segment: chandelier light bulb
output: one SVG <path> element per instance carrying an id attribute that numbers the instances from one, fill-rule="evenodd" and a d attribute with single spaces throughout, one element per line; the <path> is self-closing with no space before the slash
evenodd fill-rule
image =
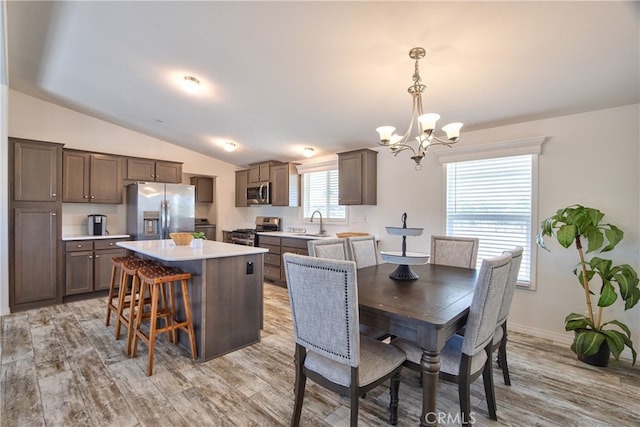
<path id="1" fill-rule="evenodd" d="M 420 124 L 423 132 L 436 130 L 436 122 L 440 119 L 440 115 L 435 113 L 428 113 L 422 115 L 418 117 L 418 121 Z"/>
<path id="2" fill-rule="evenodd" d="M 188 75 L 184 76 L 182 84 L 185 91 L 192 94 L 198 92 L 200 88 L 200 82 L 198 78 L 191 76 Z"/>
<path id="3" fill-rule="evenodd" d="M 453 122 L 455 123 L 450 123 L 442 127 L 442 130 L 447 133 L 447 138 L 452 141 L 457 141 L 460 135 L 460 130 L 463 125 L 463 123 L 457 122 Z"/>
<path id="4" fill-rule="evenodd" d="M 380 136 L 380 140 L 384 145 L 388 145 L 390 142 L 392 138 L 393 134 L 395 130 L 395 127 L 391 126 L 381 126 L 376 129 Z"/>
<path id="5" fill-rule="evenodd" d="M 314 154 L 314 149 L 311 147 L 305 147 L 304 150 L 304 156 L 307 157 L 312 157 Z"/>

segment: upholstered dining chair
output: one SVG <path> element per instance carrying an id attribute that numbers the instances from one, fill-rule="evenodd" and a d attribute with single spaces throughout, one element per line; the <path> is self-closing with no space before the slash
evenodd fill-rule
<path id="1" fill-rule="evenodd" d="M 379 253 L 375 236 L 371 235 L 367 236 L 355 236 L 347 238 L 348 259 L 354 261 L 358 269 L 382 263 L 383 261 Z M 361 325 L 360 330 L 361 334 L 380 340 L 384 340 L 390 337 L 390 334 L 368 325 Z"/>
<path id="2" fill-rule="evenodd" d="M 307 244 L 309 256 L 323 258 L 338 260 L 348 260 L 348 253 L 347 238 L 336 238 L 334 239 L 327 239 L 309 240 Z"/>
<path id="3" fill-rule="evenodd" d="M 348 259 L 353 260 L 356 264 L 357 268 L 362 268 L 382 263 L 383 261 L 379 253 L 375 236 L 370 235 L 368 236 L 356 236 L 347 238 L 348 255 Z"/>
<path id="4" fill-rule="evenodd" d="M 478 251 L 479 239 L 477 238 L 453 236 L 443 236 L 435 235 L 431 237 L 431 244 L 430 263 L 444 265 L 473 269 L 476 268 L 477 255 Z"/>
<path id="5" fill-rule="evenodd" d="M 508 280 L 505 290 L 500 309 L 496 328 L 494 332 L 492 351 L 498 351 L 497 362 L 503 374 L 503 378 L 505 385 L 509 386 L 511 385 L 507 360 L 506 348 L 507 342 L 507 322 L 516 286 L 522 259 L 523 251 L 523 247 L 517 246 L 508 251 L 512 257 Z"/>
<path id="6" fill-rule="evenodd" d="M 299 426 L 307 378 L 328 389 L 350 398 L 351 411 L 350 422 L 351 427 L 356 427 L 358 423 L 359 396 L 390 379 L 390 424 L 395 425 L 397 421 L 398 398 L 400 374 L 405 358 L 404 353 L 391 345 L 360 335 L 356 267 L 353 261 L 333 260 L 286 253 L 283 258 L 291 309 L 296 347 L 295 352 L 295 400 L 291 426 Z"/>
<path id="7" fill-rule="evenodd" d="M 440 378 L 457 383 L 463 425 L 472 425 L 470 394 L 470 384 L 482 375 L 490 419 L 497 420 L 495 396 L 492 374 L 492 365 L 491 360 L 494 331 L 509 276 L 512 257 L 510 253 L 503 253 L 499 258 L 483 259 L 469 312 L 464 336 L 455 334 L 446 343 L 440 353 Z M 405 339 L 397 338 L 391 343 L 404 351 L 407 357 L 405 366 L 416 371 L 421 371 L 420 363 L 423 350 L 416 344 Z"/>

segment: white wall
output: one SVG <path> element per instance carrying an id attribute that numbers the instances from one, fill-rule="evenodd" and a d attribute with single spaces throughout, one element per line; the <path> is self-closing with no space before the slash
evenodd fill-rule
<path id="1" fill-rule="evenodd" d="M 640 159 L 640 105 L 627 106 L 471 132 L 465 132 L 459 146 L 479 145 L 539 136 L 548 136 L 539 159 L 539 220 L 549 216 L 559 208 L 576 203 L 592 206 L 606 212 L 606 219 L 625 230 L 625 238 L 614 253 L 616 262 L 627 262 L 640 269 L 640 175 L 637 164 Z M 252 226 L 256 215 L 283 216 L 284 228 L 301 225 L 311 229 L 317 225 L 302 222 L 299 208 L 281 208 L 269 206 L 234 208 L 234 166 L 211 158 L 15 92 L 9 91 L 9 136 L 66 143 L 67 147 L 162 159 L 184 161 L 184 172 L 217 176 L 218 230 Z M 425 228 L 424 236 L 408 240 L 409 250 L 428 252 L 430 235 L 444 233 L 443 202 L 443 169 L 433 155 L 428 156 L 419 172 L 414 170 L 412 161 L 403 153 L 395 157 L 386 150 L 380 150 L 378 157 L 378 206 L 355 206 L 349 208 L 350 223 L 342 226 L 327 225 L 328 231 L 366 231 L 380 236 L 382 249 L 399 249 L 400 240 L 387 235 L 384 227 L 390 225 L 398 226 L 403 212 L 408 213 L 408 226 Z M 570 312 L 585 312 L 582 291 L 571 271 L 578 259 L 574 251 L 551 244 L 551 252 L 537 250 L 537 289 L 533 291 L 519 290 L 515 295 L 510 322 L 510 328 L 568 343 L 572 337 L 563 329 L 563 319 Z M 635 346 L 640 346 L 640 307 L 625 313 L 619 303 L 614 310 L 608 310 L 608 318 L 619 318 L 632 327 Z M 0 287 L 0 296 L 7 292 L 5 281 Z"/>
<path id="2" fill-rule="evenodd" d="M 539 220 L 549 217 L 559 208 L 578 203 L 597 208 L 606 213 L 606 219 L 625 230 L 625 237 L 613 253 L 616 263 L 630 263 L 637 271 L 640 267 L 640 177 L 638 166 L 640 155 L 640 105 L 627 106 L 471 132 L 464 132 L 459 147 L 472 146 L 542 136 L 547 137 L 539 157 Z M 415 171 L 408 155 L 400 154 L 396 157 L 384 149 L 378 154 L 378 205 L 350 207 L 349 217 L 358 221 L 344 226 L 327 226 L 328 231 L 367 231 L 379 236 L 381 249 L 399 249 L 400 239 L 387 236 L 384 227 L 388 225 L 399 226 L 401 213 L 408 212 L 408 226 L 425 228 L 424 236 L 407 240 L 410 250 L 429 252 L 430 235 L 444 233 L 444 172 L 434 155 L 427 155 L 421 171 Z M 509 323 L 511 329 L 566 343 L 571 341 L 571 334 L 564 331 L 564 317 L 571 312 L 583 313 L 585 309 L 583 292 L 571 270 L 578 261 L 576 252 L 550 243 L 551 253 L 537 248 L 537 287 L 536 291 L 518 290 L 515 296 Z M 625 313 L 621 304 L 616 304 L 614 308 L 606 311 L 607 319 L 619 318 L 633 330 L 632 340 L 640 349 L 640 305 Z M 283 216 L 285 227 L 301 224 L 298 208 L 255 207 L 246 209 L 250 217 L 260 214 Z M 307 223 L 305 227 L 316 227 Z"/>

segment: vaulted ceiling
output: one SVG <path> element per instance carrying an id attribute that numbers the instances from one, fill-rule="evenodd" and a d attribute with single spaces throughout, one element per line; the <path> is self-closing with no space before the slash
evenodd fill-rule
<path id="1" fill-rule="evenodd" d="M 240 166 L 269 159 L 294 160 L 302 158 L 302 147 L 313 146 L 319 155 L 377 145 L 376 127 L 388 124 L 407 129 L 412 105 L 406 90 L 411 84 L 415 65 L 407 54 L 412 47 L 423 46 L 428 52 L 419 69 L 427 89 L 424 99 L 425 110 L 440 113 L 442 123 L 463 121 L 465 131 L 640 102 L 640 2 L 631 1 L 609 2 L 259 2 L 211 1 L 61 2 L 7 1 L 9 87 L 14 89 Z M 185 74 L 201 80 L 201 92 L 189 96 L 179 85 Z M 239 150 L 228 154 L 220 144 L 227 139 L 236 142 Z"/>

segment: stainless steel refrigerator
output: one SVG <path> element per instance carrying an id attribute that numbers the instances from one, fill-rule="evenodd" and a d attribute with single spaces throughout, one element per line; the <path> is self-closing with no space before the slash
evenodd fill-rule
<path id="1" fill-rule="evenodd" d="M 127 232 L 135 240 L 153 240 L 170 238 L 168 233 L 177 232 L 195 232 L 195 186 L 184 184 L 170 184 L 150 182 L 137 182 L 127 186 Z"/>

